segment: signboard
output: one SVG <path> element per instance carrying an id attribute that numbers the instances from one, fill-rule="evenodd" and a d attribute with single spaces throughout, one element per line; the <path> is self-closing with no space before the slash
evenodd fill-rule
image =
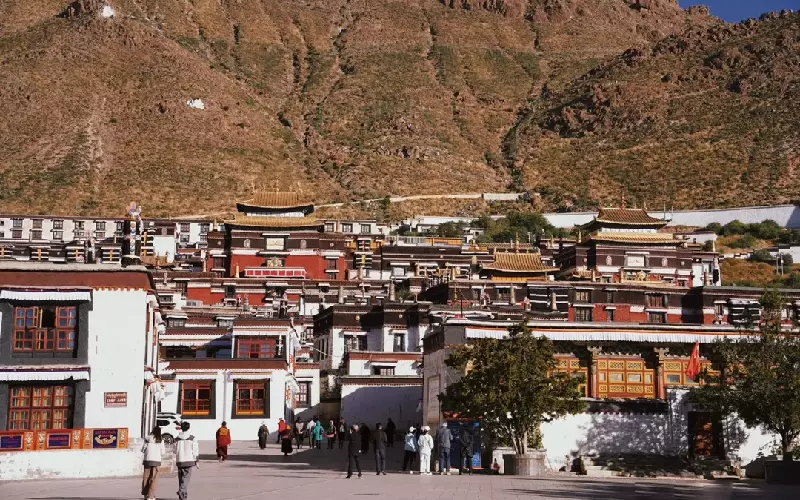
<path id="1" fill-rule="evenodd" d="M 105 408 L 122 407 L 127 407 L 127 392 L 105 392 L 104 395 Z"/>
<path id="2" fill-rule="evenodd" d="M 97 449 L 102 449 L 117 448 L 119 439 L 119 429 L 92 429 L 92 448 Z"/>
<path id="3" fill-rule="evenodd" d="M 23 449 L 24 437 L 24 433 L 15 433 L 17 434 L 0 435 L 0 451 L 18 451 Z"/>
<path id="4" fill-rule="evenodd" d="M 285 246 L 285 238 L 266 238 L 266 250 L 270 251 L 280 251 L 284 250 Z M 272 267 L 278 267 L 276 266 L 269 266 Z"/>
<path id="5" fill-rule="evenodd" d="M 49 449 L 66 449 L 71 448 L 72 443 L 71 436 L 71 432 L 59 432 L 55 433 L 47 433 L 46 448 Z"/>
<path id="6" fill-rule="evenodd" d="M 440 390 L 440 380 L 438 375 L 428 378 L 427 405 L 427 424 L 438 424 L 440 419 L 440 403 L 438 397 Z"/>

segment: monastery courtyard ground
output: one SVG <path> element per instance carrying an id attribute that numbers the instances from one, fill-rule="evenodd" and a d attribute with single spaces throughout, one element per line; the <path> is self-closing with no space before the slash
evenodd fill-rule
<path id="1" fill-rule="evenodd" d="M 190 500 L 231 500 L 235 499 L 304 500 L 347 499 L 362 497 L 378 497 L 382 500 L 403 499 L 423 500 L 432 499 L 472 500 L 505 499 L 592 499 L 625 500 L 629 499 L 658 500 L 678 499 L 697 500 L 751 500 L 756 499 L 787 500 L 800 498 L 800 487 L 779 487 L 766 485 L 761 481 L 735 481 L 602 479 L 556 474 L 542 478 L 524 478 L 482 475 L 445 477 L 399 474 L 402 454 L 402 448 L 390 449 L 386 476 L 376 477 L 371 453 L 362 458 L 363 478 L 345 479 L 345 452 L 340 450 L 305 450 L 284 459 L 275 443 L 263 452 L 253 443 L 235 442 L 231 448 L 229 461 L 223 464 L 217 463 L 213 454 L 213 444 L 203 442 L 201 448 L 203 455 L 200 469 L 194 472 L 190 488 Z M 134 500 L 142 498 L 139 494 L 140 478 L 116 478 L 85 480 L 50 480 L 0 483 L 0 500 Z M 177 479 L 175 473 L 160 477 L 158 499 L 176 499 Z"/>

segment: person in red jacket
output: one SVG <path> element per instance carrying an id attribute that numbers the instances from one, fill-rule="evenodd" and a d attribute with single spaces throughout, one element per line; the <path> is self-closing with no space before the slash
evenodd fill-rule
<path id="1" fill-rule="evenodd" d="M 278 433 L 276 443 L 280 443 L 282 438 L 283 433 L 283 431 L 290 427 L 288 425 L 283 418 L 279 418 L 278 429 Z"/>
<path id="2" fill-rule="evenodd" d="M 231 436 L 230 431 L 227 427 L 225 421 L 223 421 L 220 428 L 216 432 L 216 448 L 218 460 L 221 462 L 227 461 L 228 453 L 228 447 L 231 443 Z"/>

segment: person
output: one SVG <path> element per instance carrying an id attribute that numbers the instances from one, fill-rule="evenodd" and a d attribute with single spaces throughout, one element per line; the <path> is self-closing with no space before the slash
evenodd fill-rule
<path id="1" fill-rule="evenodd" d="M 430 429 L 427 425 L 421 429 L 421 433 L 417 443 L 420 456 L 420 475 L 431 475 L 430 466 L 431 455 L 434 444 L 433 438 L 428 433 Z"/>
<path id="2" fill-rule="evenodd" d="M 347 479 L 351 478 L 353 474 L 353 466 L 354 462 L 358 473 L 358 478 L 362 477 L 359 460 L 359 455 L 360 451 L 359 447 L 359 443 L 357 439 L 359 435 L 359 426 L 354 424 L 350 429 L 348 436 L 348 446 L 347 450 L 348 456 L 348 462 Z"/>
<path id="3" fill-rule="evenodd" d="M 329 423 L 326 436 L 328 439 L 328 445 L 327 449 L 331 450 L 334 449 L 334 443 L 336 438 L 337 432 L 337 427 L 334 421 L 330 419 Z"/>
<path id="4" fill-rule="evenodd" d="M 308 440 L 308 444 L 309 448 L 314 448 L 314 430 L 316 426 L 317 418 L 318 417 L 314 416 L 311 421 L 308 422 L 306 426 L 306 431 Z"/>
<path id="5" fill-rule="evenodd" d="M 317 419 L 315 425 L 313 432 L 314 441 L 316 449 L 321 450 L 321 446 L 323 439 L 323 435 L 325 434 L 323 426 L 321 420 Z"/>
<path id="6" fill-rule="evenodd" d="M 362 423 L 360 428 L 361 446 L 361 452 L 366 454 L 369 450 L 369 445 L 371 438 L 371 432 L 369 428 L 366 423 Z"/>
<path id="7" fill-rule="evenodd" d="M 405 471 L 408 466 L 409 473 L 413 475 L 413 468 L 417 452 L 417 439 L 415 435 L 415 427 L 410 427 L 404 438 L 404 455 L 402 471 Z"/>
<path id="8" fill-rule="evenodd" d="M 216 432 L 216 452 L 219 463 L 227 460 L 228 452 L 228 447 L 231 443 L 231 437 L 230 432 L 226 425 L 226 421 L 223 421 L 220 428 Z"/>
<path id="9" fill-rule="evenodd" d="M 298 417 L 295 423 L 294 428 L 294 434 L 296 445 L 297 451 L 301 448 L 304 440 L 306 423 L 302 421 L 302 418 Z"/>
<path id="10" fill-rule="evenodd" d="M 460 439 L 461 451 L 461 455 L 459 471 L 459 475 L 462 475 L 462 469 L 466 468 L 471 476 L 473 472 L 473 457 L 474 453 L 473 448 L 473 435 L 471 429 L 465 428 L 462 433 Z"/>
<path id="11" fill-rule="evenodd" d="M 292 438 L 293 436 L 292 430 L 287 424 L 282 431 L 279 436 L 281 440 L 281 450 L 286 458 L 290 452 L 291 454 L 293 450 Z"/>
<path id="12" fill-rule="evenodd" d="M 288 427 L 288 425 L 283 418 L 279 418 L 278 428 L 278 432 L 277 436 L 276 443 L 280 443 L 283 433 L 284 429 Z"/>
<path id="13" fill-rule="evenodd" d="M 372 434 L 373 447 L 374 451 L 376 466 L 376 476 L 381 474 L 386 475 L 385 469 L 387 437 L 386 433 L 383 431 L 383 427 L 381 423 L 376 423 L 376 429 Z"/>
<path id="14" fill-rule="evenodd" d="M 188 489 L 192 474 L 193 468 L 199 468 L 199 446 L 195 436 L 189 433 L 190 425 L 188 421 L 183 421 L 180 426 L 182 430 L 175 439 L 176 458 L 176 465 L 178 469 L 178 473 L 179 489 L 177 493 L 179 500 L 188 500 Z"/>
<path id="15" fill-rule="evenodd" d="M 162 441 L 161 431 L 160 427 L 154 427 L 149 436 L 146 437 L 142 450 L 144 455 L 143 460 L 144 469 L 142 483 L 142 494 L 145 500 L 155 500 L 156 496 L 156 489 L 158 473 L 158 469 L 161 465 L 162 457 L 165 452 L 164 445 Z"/>
<path id="16" fill-rule="evenodd" d="M 393 447 L 394 439 L 395 438 L 396 426 L 392 419 L 388 417 L 388 421 L 385 428 L 385 431 L 387 439 L 387 447 Z"/>
<path id="17" fill-rule="evenodd" d="M 339 449 L 342 449 L 344 443 L 347 439 L 347 426 L 346 422 L 344 418 L 339 419 L 338 429 Z"/>
<path id="18" fill-rule="evenodd" d="M 265 449 L 266 447 L 269 431 L 264 421 L 262 421 L 261 425 L 258 430 L 258 440 L 260 449 Z"/>
<path id="19" fill-rule="evenodd" d="M 437 434 L 437 438 L 436 442 L 439 448 L 440 460 L 439 464 L 440 474 L 443 475 L 450 475 L 450 452 L 452 437 L 451 431 L 447 428 L 447 423 L 443 422 Z"/>

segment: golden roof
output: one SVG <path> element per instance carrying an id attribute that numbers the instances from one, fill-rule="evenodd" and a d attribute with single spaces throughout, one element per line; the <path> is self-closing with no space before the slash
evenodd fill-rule
<path id="1" fill-rule="evenodd" d="M 667 221 L 650 216 L 644 208 L 600 208 L 599 213 L 595 220 L 604 223 L 639 225 L 665 226 Z"/>
<path id="2" fill-rule="evenodd" d="M 514 272 L 539 272 L 544 273 L 557 271 L 558 268 L 546 266 L 542 261 L 540 253 L 521 253 L 499 252 L 494 254 L 495 259 L 493 263 L 484 266 L 483 270 L 492 270 Z"/>
<path id="3" fill-rule="evenodd" d="M 637 244 L 673 244 L 677 245 L 683 242 L 674 238 L 672 234 L 668 233 L 613 232 L 611 231 L 601 231 L 590 235 L 588 239 L 592 241 Z"/>
<path id="4" fill-rule="evenodd" d="M 324 224 L 313 217 L 283 217 L 261 216 L 247 216 L 237 214 L 234 219 L 226 220 L 223 222 L 230 225 L 258 227 L 278 227 L 282 228 L 301 227 L 319 227 Z"/>
<path id="5" fill-rule="evenodd" d="M 262 191 L 256 195 L 253 199 L 242 202 L 240 204 L 251 206 L 267 208 L 289 208 L 313 205 L 313 203 L 296 192 Z"/>

